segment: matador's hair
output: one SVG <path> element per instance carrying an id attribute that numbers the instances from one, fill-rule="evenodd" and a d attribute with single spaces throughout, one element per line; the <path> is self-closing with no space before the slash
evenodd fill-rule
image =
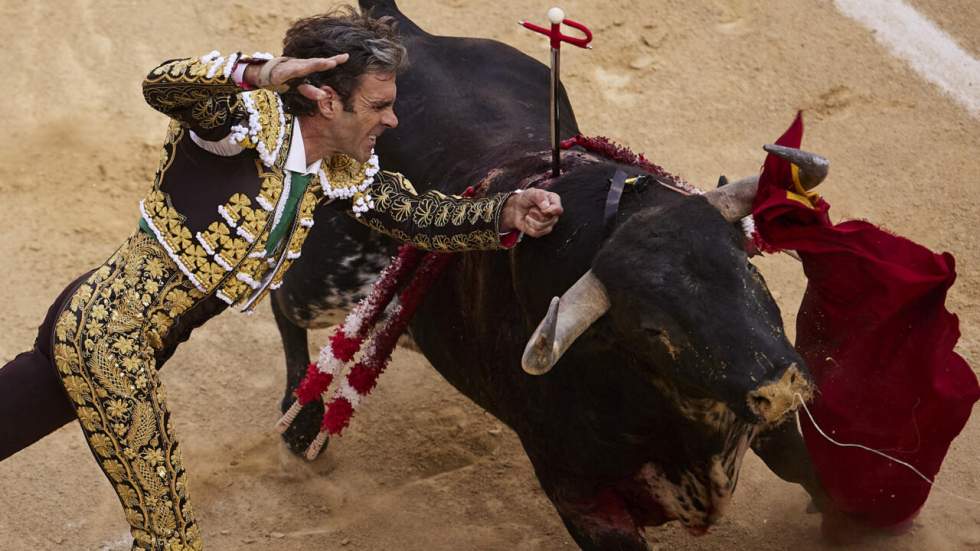
<path id="1" fill-rule="evenodd" d="M 394 17 L 371 18 L 370 13 L 361 13 L 353 7 L 344 5 L 327 13 L 302 19 L 293 24 L 283 39 L 283 56 L 302 58 L 329 57 L 343 53 L 349 53 L 348 61 L 331 70 L 309 75 L 305 80 L 316 87 L 327 85 L 336 91 L 342 101 L 345 110 L 352 111 L 353 107 L 349 100 L 358 85 L 360 76 L 368 72 L 396 74 L 404 67 L 407 57 L 405 48 L 400 42 Z M 286 111 L 295 115 L 312 115 L 316 109 L 316 104 L 292 89 L 283 95 Z M 294 86 L 300 82 L 289 82 Z"/>

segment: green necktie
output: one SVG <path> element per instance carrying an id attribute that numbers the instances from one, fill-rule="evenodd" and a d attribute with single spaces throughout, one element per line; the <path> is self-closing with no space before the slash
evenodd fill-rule
<path id="1" fill-rule="evenodd" d="M 313 174 L 300 174 L 295 172 L 289 171 L 291 175 L 290 187 L 287 199 L 284 207 L 282 216 L 277 225 L 271 230 L 266 245 L 266 252 L 271 255 L 275 251 L 285 234 L 291 226 L 296 215 L 297 206 L 300 199 L 305 193 Z"/>

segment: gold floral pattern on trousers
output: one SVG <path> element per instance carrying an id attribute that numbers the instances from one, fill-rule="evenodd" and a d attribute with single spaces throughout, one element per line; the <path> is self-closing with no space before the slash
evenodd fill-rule
<path id="1" fill-rule="evenodd" d="M 143 233 L 136 233 L 77 289 L 55 325 L 54 348 L 55 362 L 93 454 L 118 495 L 134 538 L 133 549 L 180 551 L 202 549 L 201 538 L 187 494 L 187 482 L 163 390 L 158 379 L 155 356 L 176 318 L 205 297 L 183 276 L 158 242 Z"/>

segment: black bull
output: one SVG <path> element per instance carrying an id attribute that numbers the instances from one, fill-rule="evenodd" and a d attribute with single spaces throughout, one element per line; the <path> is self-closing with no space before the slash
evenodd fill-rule
<path id="1" fill-rule="evenodd" d="M 676 519 L 696 533 L 718 520 L 734 489 L 743 453 L 750 445 L 780 477 L 803 484 L 821 504 L 823 500 L 793 423 L 773 424 L 773 417 L 788 417 L 787 404 L 772 404 L 758 389 L 792 374 L 805 387 L 806 369 L 784 335 L 778 308 L 742 250 L 740 233 L 700 197 L 685 197 L 656 184 L 624 194 L 612 236 L 607 235 L 602 213 L 610 178 L 618 167 L 632 175 L 642 172 L 579 151 L 567 155 L 563 175 L 548 186 L 561 195 L 566 212 L 549 237 L 524 240 L 514 251 L 462 254 L 428 295 L 412 322 L 411 333 L 428 360 L 454 387 L 511 427 L 521 440 L 541 484 L 576 541 L 585 549 L 646 549 L 637 528 Z M 522 53 L 495 41 L 430 36 L 399 12 L 392 1 L 361 1 L 361 7 L 398 18 L 412 66 L 398 79 L 399 128 L 382 135 L 377 148 L 384 169 L 405 173 L 420 188 L 434 187 L 446 193 L 461 193 L 467 186 L 487 180 L 491 192 L 515 189 L 548 170 L 548 69 Z M 288 375 L 285 409 L 308 361 L 306 328 L 324 325 L 326 309 L 349 307 L 391 248 L 331 209 L 320 209 L 302 256 L 273 298 L 273 307 L 285 345 Z M 554 296 L 561 294 L 590 268 L 607 289 L 612 308 L 579 338 L 550 373 L 536 378 L 520 369 L 522 349 Z M 295 451 L 303 450 L 317 431 L 322 408 L 308 405 L 284 438 Z M 578 133 L 572 108 L 562 90 L 562 136 Z"/>

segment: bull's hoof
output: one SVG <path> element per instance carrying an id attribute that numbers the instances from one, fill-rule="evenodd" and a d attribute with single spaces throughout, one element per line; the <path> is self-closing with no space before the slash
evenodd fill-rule
<path id="1" fill-rule="evenodd" d="M 291 452 L 298 456 L 304 457 L 308 447 L 317 435 L 320 429 L 324 413 L 323 403 L 317 400 L 303 407 L 289 427 L 282 435 L 283 440 Z M 287 410 L 292 402 L 283 404 L 283 411 Z M 325 443 L 323 450 L 327 449 Z"/>

